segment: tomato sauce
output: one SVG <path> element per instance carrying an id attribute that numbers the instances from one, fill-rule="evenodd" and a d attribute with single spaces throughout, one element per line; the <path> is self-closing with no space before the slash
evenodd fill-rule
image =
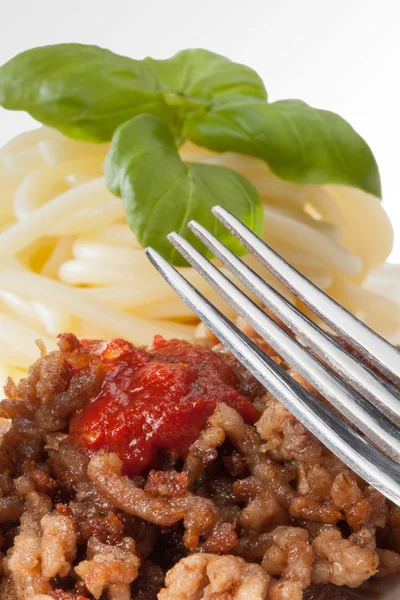
<path id="1" fill-rule="evenodd" d="M 236 409 L 248 423 L 252 424 L 258 419 L 258 414 L 251 401 L 237 391 L 238 380 L 233 370 L 211 349 L 193 345 L 179 340 L 166 340 L 156 335 L 150 349 L 137 348 L 121 340 L 114 340 L 110 342 L 82 342 L 88 351 L 97 354 L 105 366 L 106 374 L 99 394 L 74 416 L 70 425 L 70 437 L 90 455 L 101 449 L 116 453 L 122 461 L 124 473 L 132 476 L 140 473 L 149 467 L 160 449 L 176 452 L 183 459 L 190 446 L 198 437 L 218 403 L 223 402 Z"/>

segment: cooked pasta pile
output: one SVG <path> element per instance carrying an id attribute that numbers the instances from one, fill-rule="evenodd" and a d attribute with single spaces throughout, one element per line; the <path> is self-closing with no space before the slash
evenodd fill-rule
<path id="1" fill-rule="evenodd" d="M 43 127 L 17 136 L 0 150 L 0 187 L 1 191 L 0 236 L 0 350 L 1 378 L 10 373 L 19 376 L 37 356 L 36 339 L 41 338 L 48 349 L 54 348 L 56 333 L 70 330 L 78 336 L 99 338 L 122 337 L 136 344 L 147 344 L 153 334 L 190 339 L 199 334 L 197 319 L 149 263 L 126 222 L 122 201 L 108 191 L 103 176 L 103 160 L 110 145 L 87 143 L 70 139 L 50 128 Z M 390 253 L 393 234 L 390 222 L 378 199 L 360 190 L 338 185 L 304 186 L 282 181 L 270 172 L 263 161 L 235 154 L 215 154 L 186 143 L 181 150 L 182 157 L 188 161 L 212 163 L 227 166 L 245 175 L 256 187 L 264 203 L 265 217 L 264 239 L 296 267 L 365 322 L 393 342 L 400 337 L 400 289 L 398 268 L 390 264 L 378 270 Z M 194 270 L 188 267 L 180 270 L 232 318 L 232 313 Z M 260 269 L 253 257 L 245 257 L 246 262 L 256 269 Z M 263 270 L 263 274 L 275 285 L 280 285 Z"/>

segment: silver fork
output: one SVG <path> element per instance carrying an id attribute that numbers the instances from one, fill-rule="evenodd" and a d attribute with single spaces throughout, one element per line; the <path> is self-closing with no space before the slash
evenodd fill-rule
<path id="1" fill-rule="evenodd" d="M 328 407 L 291 377 L 193 287 L 182 275 L 152 248 L 145 249 L 148 258 L 179 295 L 240 362 L 322 442 L 353 470 L 400 507 L 400 392 L 394 387 L 400 385 L 400 352 L 371 330 L 310 282 L 230 213 L 217 205 L 212 213 L 283 283 L 346 341 L 347 345 L 384 374 L 385 379 L 369 368 L 296 308 L 196 221 L 189 222 L 190 229 L 236 277 L 296 335 L 296 339 L 267 314 L 214 265 L 181 236 L 173 232 L 168 237 L 172 244 L 207 281 L 257 332 L 267 342 L 320 393 L 325 397 L 336 410 Z M 339 417 L 339 411 L 357 430 Z"/>

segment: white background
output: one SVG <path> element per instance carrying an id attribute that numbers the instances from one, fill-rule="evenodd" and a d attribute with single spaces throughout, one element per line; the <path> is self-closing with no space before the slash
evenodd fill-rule
<path id="1" fill-rule="evenodd" d="M 205 47 L 252 66 L 260 73 L 266 84 L 271 100 L 297 97 L 318 107 L 334 110 L 347 119 L 369 143 L 374 152 L 381 170 L 385 205 L 393 220 L 397 234 L 397 242 L 392 258 L 400 262 L 400 198 L 398 181 L 400 140 L 399 98 L 400 62 L 400 0 L 197 0 L 63 0 L 3 0 L 0 27 L 0 64 L 20 51 L 36 45 L 73 41 L 103 45 L 117 52 L 140 58 L 145 56 L 166 57 L 185 47 Z M 11 113 L 0 110 L 0 143 L 33 123 L 23 113 Z"/>

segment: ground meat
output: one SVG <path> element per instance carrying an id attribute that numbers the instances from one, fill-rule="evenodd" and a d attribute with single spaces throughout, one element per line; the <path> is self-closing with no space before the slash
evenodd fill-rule
<path id="1" fill-rule="evenodd" d="M 299 517 L 316 522 L 335 524 L 343 518 L 341 512 L 337 509 L 329 498 L 321 498 L 311 494 L 306 496 L 301 496 L 291 499 L 289 511 L 292 517 Z"/>
<path id="2" fill-rule="evenodd" d="M 155 498 L 143 490 L 137 487 L 128 478 L 121 475 L 121 463 L 116 455 L 109 455 L 100 452 L 91 459 L 88 468 L 88 474 L 99 490 L 114 506 L 157 525 L 170 526 L 183 519 L 186 529 L 186 542 L 189 548 L 196 547 L 199 537 L 209 529 L 217 518 L 217 514 L 213 503 L 201 498 L 188 494 L 182 498 L 175 498 L 170 500 Z"/>
<path id="3" fill-rule="evenodd" d="M 67 423 L 69 417 L 99 391 L 104 375 L 103 367 L 100 361 L 94 356 L 79 351 L 79 345 L 61 355 L 51 353 L 42 361 L 51 363 L 49 367 L 43 370 L 36 387 L 37 395 L 41 402 L 41 406 L 37 412 L 35 418 L 37 425 L 47 431 L 61 430 Z"/>
<path id="4" fill-rule="evenodd" d="M 389 509 L 388 504 L 384 496 L 379 492 L 370 486 L 366 485 L 363 489 L 363 496 L 370 508 L 367 520 L 361 525 L 365 527 L 376 528 L 384 528 L 388 522 L 389 516 Z"/>
<path id="5" fill-rule="evenodd" d="M 88 560 L 81 561 L 75 568 L 76 573 L 81 577 L 84 582 L 86 587 L 96 600 L 99 599 L 104 590 L 108 590 L 109 600 L 130 600 L 130 585 L 137 577 L 140 561 L 136 553 L 136 547 L 134 541 L 130 538 L 124 538 L 118 546 L 110 546 L 97 541 L 95 538 L 90 538 L 88 545 Z"/>
<path id="6" fill-rule="evenodd" d="M 370 529 L 362 529 L 357 532 L 350 535 L 348 539 L 353 543 L 360 547 L 369 549 L 374 552 L 376 548 L 376 541 L 374 531 Z"/>
<path id="7" fill-rule="evenodd" d="M 204 600 L 213 598 L 227 600 L 246 600 L 250 598 L 254 600 L 265 600 L 267 596 L 270 578 L 260 565 L 249 564 L 240 558 L 228 555 L 221 557 L 210 554 L 195 554 L 187 558 L 184 558 L 168 572 L 165 581 L 166 587 L 159 592 L 158 600 Z"/>
<path id="8" fill-rule="evenodd" d="M 5 566 L 5 572 L 9 571 L 12 575 L 16 598 L 19 600 L 24 600 L 26 596 L 50 592 L 52 588 L 49 582 L 50 578 L 43 575 L 41 568 L 41 519 L 51 511 L 51 500 L 46 496 L 33 491 L 29 491 L 26 497 L 26 509 L 21 518 L 21 524 L 19 532 L 15 537 L 13 546 L 8 554 Z"/>
<path id="9" fill-rule="evenodd" d="M 56 512 L 42 517 L 41 522 L 41 527 L 43 532 L 41 542 L 41 564 L 42 574 L 45 579 L 49 580 L 57 575 L 64 577 L 69 574 L 71 567 L 76 555 L 76 541 L 77 537 L 72 519 L 67 516 L 61 515 Z"/>
<path id="10" fill-rule="evenodd" d="M 318 497 L 322 496 L 323 497 L 329 496 L 331 489 L 333 479 L 332 474 L 325 469 L 321 464 L 312 464 L 310 465 L 302 462 L 300 463 L 296 463 L 297 473 L 297 491 L 300 495 L 305 496 L 311 494 Z"/>
<path id="11" fill-rule="evenodd" d="M 62 352 L 53 352 L 41 358 L 32 366 L 26 379 L 21 380 L 17 390 L 18 398 L 9 385 L 5 389 L 10 391 L 12 397 L 0 403 L 0 418 L 12 418 L 11 426 L 0 440 L 0 472 L 15 472 L 27 461 L 37 462 L 43 457 L 44 439 L 46 432 L 59 430 L 67 425 L 69 416 L 86 402 L 99 390 L 104 374 L 102 366 L 97 357 L 83 350 L 74 335 L 66 334 L 60 337 L 59 342 Z"/>
<path id="12" fill-rule="evenodd" d="M 345 585 L 351 588 L 356 587 L 373 575 L 377 573 L 379 558 L 375 551 L 368 548 L 361 547 L 349 540 L 343 539 L 340 531 L 333 529 L 324 531 L 313 541 L 312 546 L 315 556 L 315 560 L 313 565 L 312 580 L 315 583 L 326 583 L 330 582 L 336 585 L 341 586 Z"/>
<path id="13" fill-rule="evenodd" d="M 288 527 L 277 527 L 269 536 L 269 546 L 266 550 L 262 562 L 263 568 L 272 576 L 279 576 L 279 581 L 273 580 L 271 584 L 270 595 L 270 600 L 302 600 L 303 590 L 309 586 L 311 581 L 311 568 L 313 557 L 312 550 L 308 540 L 308 535 L 306 531 L 300 528 Z"/>
<path id="14" fill-rule="evenodd" d="M 60 484 L 42 469 L 36 469 L 31 473 L 30 477 L 37 491 L 53 496 Z"/>
<path id="15" fill-rule="evenodd" d="M 208 553 L 213 553 L 224 554 L 230 552 L 237 544 L 237 535 L 235 529 L 236 529 L 234 524 L 226 522 L 220 522 L 212 530 L 206 541 L 202 545 L 202 551 Z"/>
<path id="16" fill-rule="evenodd" d="M 261 441 L 256 431 L 251 427 L 246 425 L 244 421 L 236 411 L 224 404 L 220 404 L 212 416 L 209 420 L 211 424 L 222 427 L 233 445 L 246 459 L 250 472 L 263 482 L 270 484 L 273 488 L 280 502 L 285 505 L 295 494 L 285 477 L 285 473 L 280 464 L 273 462 L 267 455 L 261 451 Z"/>
<path id="17" fill-rule="evenodd" d="M 19 519 L 23 512 L 24 506 L 24 500 L 16 495 L 12 495 L 4 498 L 0 498 L 0 524 L 5 523 Z"/>
<path id="18" fill-rule="evenodd" d="M 336 476 L 331 489 L 331 493 L 332 499 L 336 507 L 340 510 L 346 511 L 354 504 L 358 502 L 362 499 L 362 493 L 354 476 L 350 471 L 344 471 Z"/>
<path id="19" fill-rule="evenodd" d="M 178 474 L 176 471 L 158 471 L 152 470 L 150 472 L 145 485 L 144 490 L 152 495 L 176 498 L 185 496 L 189 483 L 189 478 L 187 474 L 183 472 Z"/>
<path id="20" fill-rule="evenodd" d="M 356 531 L 363 527 L 378 528 L 384 528 L 389 518 L 389 510 L 384 497 L 378 492 L 369 486 L 365 486 L 362 491 L 354 475 L 349 470 L 345 470 L 336 476 L 331 489 L 331 496 L 336 506 L 344 512 L 347 521 L 352 530 Z"/>
<path id="21" fill-rule="evenodd" d="M 57 589 L 52 592 L 52 597 L 56 600 L 88 600 L 87 596 L 83 596 L 78 592 L 65 591 L 60 589 Z"/>
<path id="22" fill-rule="evenodd" d="M 265 398 L 265 402 L 266 408 L 256 426 L 257 430 L 261 437 L 266 442 L 264 446 L 264 450 L 278 450 L 282 458 L 286 460 L 296 460 L 301 462 L 305 462 L 310 465 L 319 461 L 322 453 L 322 444 L 310 433 L 306 429 L 300 422 L 295 419 L 286 408 L 271 395 L 267 394 Z"/>
<path id="23" fill-rule="evenodd" d="M 197 479 L 204 473 L 206 469 L 217 457 L 217 448 L 221 446 L 225 441 L 226 436 L 222 427 L 210 426 L 203 430 L 198 439 L 191 447 L 185 461 L 183 469 L 188 475 L 190 486 L 191 488 Z"/>
<path id="24" fill-rule="evenodd" d="M 233 489 L 238 496 L 243 500 L 248 502 L 247 506 L 241 511 L 240 522 L 241 526 L 252 534 L 258 534 L 271 529 L 274 525 L 288 523 L 288 512 L 279 504 L 275 492 L 269 487 L 253 476 L 246 479 L 240 480 L 236 482 Z"/>
<path id="25" fill-rule="evenodd" d="M 71 518 L 74 524 L 77 538 L 77 543 L 81 545 L 91 537 L 95 536 L 105 543 L 115 544 L 123 538 L 124 525 L 121 517 L 112 512 L 100 511 L 91 499 L 81 502 L 72 501 L 68 504 L 57 504 L 56 509 L 59 514 L 64 515 Z"/>
<path id="26" fill-rule="evenodd" d="M 63 335 L 59 341 L 59 351 L 45 354 L 32 366 L 26 379 L 17 385 L 7 381 L 6 399 L 0 403 L 0 600 L 222 600 L 349 600 L 369 597 L 368 578 L 400 574 L 400 511 L 325 448 L 220 345 L 214 350 L 234 369 L 232 387 L 255 403 L 250 407 L 260 418 L 256 426 L 248 424 L 233 407 L 220 403 L 187 453 L 183 455 L 164 447 L 145 470 L 131 477 L 121 474 L 121 463 L 115 454 L 95 451 L 91 458 L 75 443 L 67 428 L 74 415 L 93 401 L 108 371 L 130 345 L 126 343 L 80 342 L 72 335 Z M 257 343 L 301 383 L 305 383 L 265 344 L 257 338 Z M 361 585 L 359 595 L 350 590 Z M 188 347 L 177 342 L 173 347 Z"/>
<path id="27" fill-rule="evenodd" d="M 235 372 L 240 382 L 239 389 L 240 393 L 254 400 L 264 395 L 265 390 L 258 380 L 233 356 L 233 354 L 220 344 L 217 344 L 213 349 Z"/>
<path id="28" fill-rule="evenodd" d="M 243 457 L 237 452 L 233 451 L 230 455 L 223 457 L 223 463 L 225 467 L 229 473 L 233 478 L 243 477 L 245 475 L 247 467 L 247 460 Z"/>
<path id="29" fill-rule="evenodd" d="M 23 600 L 27 595 L 50 592 L 52 588 L 48 580 L 43 578 L 40 567 L 41 549 L 41 544 L 40 537 L 32 531 L 29 531 L 18 534 L 15 538 L 13 548 L 5 568 L 10 571 L 13 577 L 14 586 L 18 600 Z"/>

